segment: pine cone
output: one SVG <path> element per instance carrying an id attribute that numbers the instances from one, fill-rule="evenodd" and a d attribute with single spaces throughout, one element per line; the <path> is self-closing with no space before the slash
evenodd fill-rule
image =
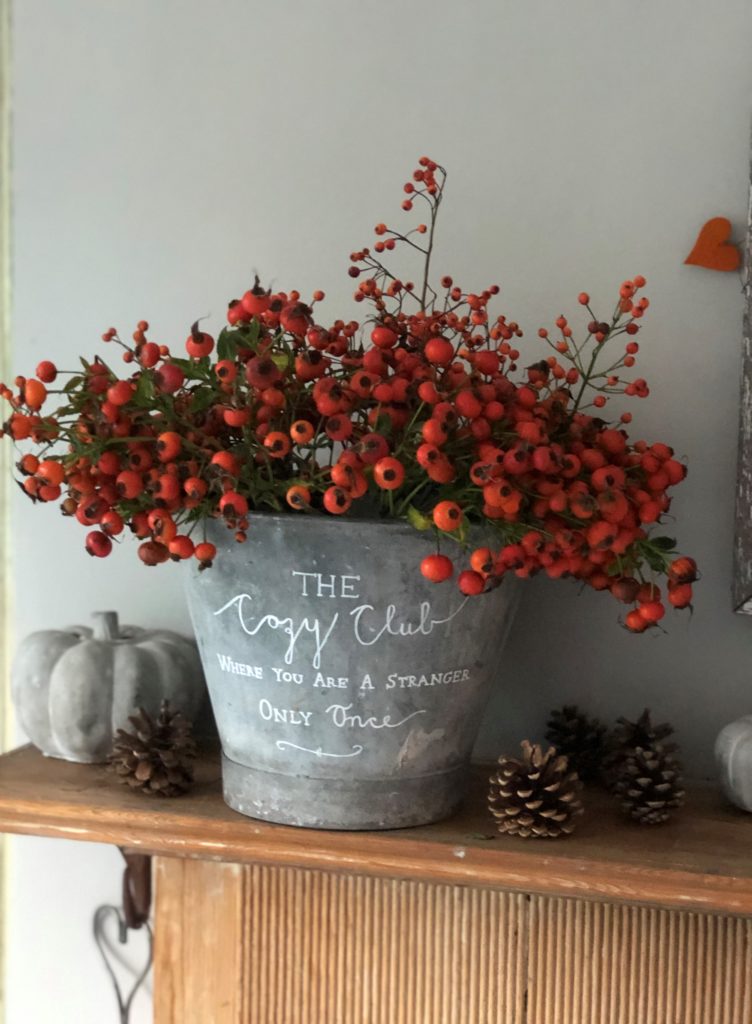
<path id="1" fill-rule="evenodd" d="M 648 749 L 660 744 L 665 754 L 673 753 L 678 749 L 675 743 L 665 743 L 666 738 L 674 733 L 673 727 L 668 723 L 653 724 L 649 708 L 645 709 L 635 723 L 623 717 L 618 719 L 615 727 L 608 738 L 602 765 L 602 779 L 607 788 L 613 792 L 621 768 L 624 762 L 638 747 Z"/>
<path id="2" fill-rule="evenodd" d="M 566 705 L 551 712 L 547 725 L 546 738 L 559 752 L 568 758 L 570 766 L 584 782 L 593 778 L 599 774 L 606 751 L 606 726 L 597 719 L 592 718 L 580 711 L 576 705 Z"/>
<path id="3" fill-rule="evenodd" d="M 518 759 L 505 756 L 500 757 L 497 771 L 490 779 L 489 805 L 500 832 L 523 837 L 554 837 L 574 831 L 576 817 L 584 811 L 579 796 L 582 786 L 576 773 L 569 769 L 567 758 L 551 747 L 544 753 L 541 747 L 525 741 L 521 744 L 522 757 Z"/>
<path id="4" fill-rule="evenodd" d="M 113 749 L 109 759 L 111 766 L 122 782 L 147 794 L 173 797 L 188 791 L 194 779 L 193 763 L 197 754 L 191 723 L 179 712 L 170 710 L 169 701 L 163 701 L 155 722 L 142 707 L 129 721 L 134 727 L 133 734 L 120 728 L 116 734 Z"/>
<path id="5" fill-rule="evenodd" d="M 637 747 L 625 757 L 619 768 L 614 791 L 624 811 L 641 824 L 658 824 L 666 821 L 670 816 L 672 810 L 681 806 L 685 796 L 680 766 L 671 753 L 660 742 L 646 748 Z"/>

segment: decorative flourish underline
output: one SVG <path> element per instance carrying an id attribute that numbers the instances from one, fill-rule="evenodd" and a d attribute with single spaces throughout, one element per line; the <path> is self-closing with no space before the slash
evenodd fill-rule
<path id="1" fill-rule="evenodd" d="M 291 748 L 312 754 L 318 757 L 345 758 L 355 757 L 361 754 L 364 748 L 360 745 L 353 745 L 351 753 L 343 754 L 326 752 L 320 746 L 316 749 L 307 748 L 288 741 L 279 740 L 275 743 L 278 749 L 283 750 L 287 748 Z"/>

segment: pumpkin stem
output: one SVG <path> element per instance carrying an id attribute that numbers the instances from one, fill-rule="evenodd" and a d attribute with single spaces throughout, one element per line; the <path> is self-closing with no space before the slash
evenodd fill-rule
<path id="1" fill-rule="evenodd" d="M 91 613 L 94 621 L 93 639 L 108 641 L 118 640 L 119 636 L 119 630 L 118 613 L 113 611 L 100 611 Z"/>

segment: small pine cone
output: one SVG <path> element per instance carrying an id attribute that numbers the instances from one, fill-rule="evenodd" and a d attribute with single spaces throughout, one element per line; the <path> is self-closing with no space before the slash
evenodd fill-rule
<path id="1" fill-rule="evenodd" d="M 521 744 L 522 756 L 518 759 L 505 756 L 500 757 L 497 770 L 490 780 L 489 807 L 497 822 L 499 832 L 525 837 L 543 837 L 554 838 L 574 831 L 576 819 L 584 810 L 579 796 L 582 786 L 576 773 L 570 770 L 567 759 L 552 747 L 544 753 L 541 747 L 525 741 Z"/>
<path id="2" fill-rule="evenodd" d="M 591 780 L 599 774 L 606 751 L 606 726 L 597 719 L 582 713 L 576 705 L 566 705 L 551 712 L 547 725 L 546 738 L 559 752 L 568 758 L 570 766 L 583 781 Z"/>
<path id="3" fill-rule="evenodd" d="M 623 717 L 618 719 L 615 727 L 607 739 L 606 748 L 602 764 L 602 779 L 607 788 L 613 792 L 622 765 L 626 758 L 632 754 L 637 747 L 648 749 L 659 743 L 666 754 L 673 753 L 678 749 L 676 744 L 663 742 L 675 731 L 669 723 L 653 724 L 650 711 L 646 708 L 635 723 Z"/>
<path id="4" fill-rule="evenodd" d="M 646 748 L 637 747 L 625 757 L 619 768 L 613 792 L 619 800 L 623 810 L 639 823 L 651 825 L 663 823 L 671 816 L 671 812 L 683 804 L 685 796 L 680 766 L 671 752 L 658 743 Z"/>
<path id="5" fill-rule="evenodd" d="M 167 701 L 163 701 L 157 719 L 153 720 L 142 707 L 129 721 L 135 729 L 133 733 L 118 729 L 109 761 L 112 768 L 123 783 L 150 795 L 172 797 L 187 792 L 193 781 L 193 763 L 197 754 L 191 723 L 178 712 L 171 710 Z"/>

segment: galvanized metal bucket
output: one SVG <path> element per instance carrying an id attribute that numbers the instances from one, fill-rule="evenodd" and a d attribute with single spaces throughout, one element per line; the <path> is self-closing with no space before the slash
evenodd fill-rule
<path id="1" fill-rule="evenodd" d="M 433 540 L 402 522 L 272 514 L 252 516 L 246 544 L 238 544 L 223 526 L 215 526 L 212 537 L 220 549 L 214 567 L 202 572 L 191 567 L 187 583 L 188 600 L 223 749 L 224 798 L 232 808 L 251 817 L 298 826 L 337 829 L 387 829 L 428 823 L 452 814 L 461 801 L 469 759 L 490 689 L 501 674 L 499 657 L 516 607 L 516 586 L 510 581 L 480 597 L 464 598 L 454 583 L 430 584 L 419 573 L 420 560 L 433 550 Z"/>

